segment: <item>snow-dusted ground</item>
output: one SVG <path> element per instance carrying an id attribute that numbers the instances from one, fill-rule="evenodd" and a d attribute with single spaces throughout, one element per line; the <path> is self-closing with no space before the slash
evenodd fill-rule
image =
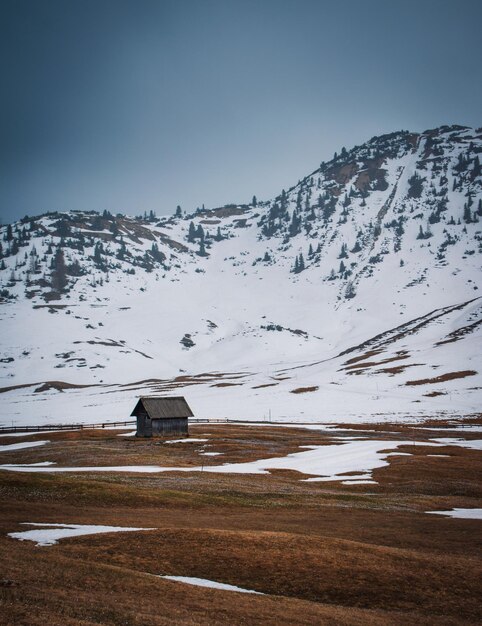
<path id="1" fill-rule="evenodd" d="M 117 532 L 126 532 L 156 530 L 152 528 L 143 528 L 112 526 L 97 525 L 46 523 L 29 523 L 25 522 L 24 525 L 37 527 L 33 530 L 8 533 L 8 536 L 23 541 L 35 541 L 37 546 L 50 546 L 56 544 L 61 539 L 95 534 Z"/>
<path id="2" fill-rule="evenodd" d="M 242 588 L 232 585 L 195 577 L 164 575 L 159 577 L 164 579 L 196 586 L 206 587 L 216 589 L 227 591 L 231 591 L 254 594 L 261 595 L 265 595 L 260 592 L 255 591 Z"/>

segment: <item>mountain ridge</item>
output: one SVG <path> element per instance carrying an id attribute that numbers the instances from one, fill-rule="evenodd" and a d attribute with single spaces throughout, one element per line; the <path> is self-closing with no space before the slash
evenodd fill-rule
<path id="1" fill-rule="evenodd" d="M 53 212 L 1 227 L 0 313 L 4 328 L 0 380 L 2 387 L 31 384 L 32 380 L 57 380 L 60 369 L 67 384 L 120 385 L 149 378 L 170 380 L 215 371 L 221 376 L 215 393 L 205 382 L 199 402 L 206 414 L 219 411 L 215 406 L 226 393 L 243 416 L 250 416 L 255 396 L 263 407 L 273 401 L 283 383 L 274 385 L 269 374 L 301 362 L 325 361 L 349 348 L 439 309 L 462 306 L 459 322 L 455 312 L 430 321 L 431 347 L 422 364 L 410 363 L 414 371 L 428 370 L 418 380 L 434 378 L 432 369 L 475 372 L 469 386 L 479 387 L 475 348 L 480 340 L 481 307 L 477 302 L 482 246 L 482 169 L 482 129 L 446 125 L 420 134 L 401 131 L 377 137 L 341 153 L 271 200 L 242 205 L 233 204 L 158 218 L 153 214 L 133 218 L 119 214 L 88 212 Z M 375 374 L 369 367 L 357 376 L 343 373 L 343 394 L 355 394 L 352 380 L 383 381 L 395 406 L 418 400 L 431 411 L 438 406 L 433 398 L 413 398 L 406 388 L 408 369 Z M 309 414 L 314 416 L 335 372 L 320 372 L 319 380 L 300 381 L 300 385 L 319 389 L 295 395 L 301 407 L 309 394 Z M 250 401 L 244 401 L 245 385 L 224 380 L 225 372 L 255 372 L 252 388 L 257 390 Z M 436 341 L 473 324 L 474 330 L 437 351 Z M 454 408 L 469 411 L 480 399 L 475 388 Z M 8 391 L 13 407 L 19 392 Z M 457 361 L 458 370 L 449 370 L 450 359 Z M 65 392 L 46 390 L 38 394 L 60 394 Z"/>

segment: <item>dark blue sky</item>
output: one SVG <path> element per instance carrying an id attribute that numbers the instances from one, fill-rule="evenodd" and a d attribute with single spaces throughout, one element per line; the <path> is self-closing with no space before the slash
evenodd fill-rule
<path id="1" fill-rule="evenodd" d="M 0 215 L 3 221 L 56 209 L 96 209 L 137 213 L 153 209 L 159 214 L 173 212 L 177 204 L 190 211 L 203 203 L 210 206 L 270 197 L 298 180 L 342 147 L 361 143 L 374 135 L 401 129 L 422 130 L 447 123 L 482 126 L 481 36 L 482 4 L 479 0 L 360 1 L 296 0 L 0 0 Z"/>

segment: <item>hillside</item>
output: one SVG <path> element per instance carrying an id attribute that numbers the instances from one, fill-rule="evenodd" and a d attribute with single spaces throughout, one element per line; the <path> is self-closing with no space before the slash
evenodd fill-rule
<path id="1" fill-rule="evenodd" d="M 194 211 L 157 219 L 154 214 L 132 217 L 106 212 L 54 212 L 1 227 L 0 281 L 2 422 L 98 421 L 98 405 L 103 405 L 103 419 L 125 419 L 133 398 L 143 391 L 181 392 L 189 398 L 197 415 L 259 419 L 271 414 L 273 419 L 323 420 L 360 415 L 471 413 L 480 407 L 482 380 L 480 370 L 482 303 L 478 287 L 482 246 L 482 130 L 456 126 L 418 133 L 400 132 L 375 138 L 340 154 L 271 200 Z"/>

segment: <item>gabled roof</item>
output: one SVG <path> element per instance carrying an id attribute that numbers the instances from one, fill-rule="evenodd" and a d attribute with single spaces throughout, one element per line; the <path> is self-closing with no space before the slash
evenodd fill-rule
<path id="1" fill-rule="evenodd" d="M 183 418 L 192 417 L 193 414 L 184 397 L 180 396 L 176 397 L 167 397 L 145 396 L 140 398 L 130 416 L 136 416 L 141 411 L 145 411 L 151 419 Z"/>

